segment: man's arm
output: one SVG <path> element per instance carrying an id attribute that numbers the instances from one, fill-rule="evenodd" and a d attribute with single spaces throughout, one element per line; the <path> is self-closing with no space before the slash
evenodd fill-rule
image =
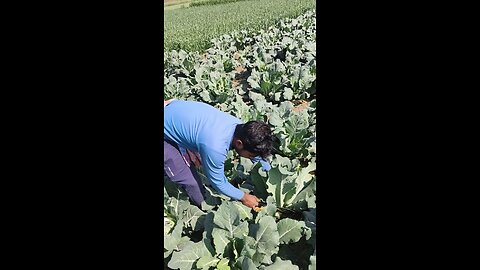
<path id="1" fill-rule="evenodd" d="M 219 192 L 236 200 L 240 201 L 245 205 L 249 207 L 253 208 L 258 206 L 258 197 L 245 193 L 232 185 L 227 179 L 224 172 L 224 163 L 226 159 L 226 155 L 217 152 L 212 150 L 205 150 L 200 152 L 202 160 L 204 170 L 213 187 Z"/>

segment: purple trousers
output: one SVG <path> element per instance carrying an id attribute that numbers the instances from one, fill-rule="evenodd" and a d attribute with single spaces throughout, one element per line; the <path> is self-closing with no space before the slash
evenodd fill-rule
<path id="1" fill-rule="evenodd" d="M 205 188 L 203 185 L 197 172 L 188 156 L 185 157 L 191 165 L 190 167 L 187 165 L 176 143 L 169 141 L 164 140 L 164 173 L 168 176 L 169 180 L 175 183 L 184 189 L 191 200 L 199 207 L 204 200 L 204 196 Z"/>

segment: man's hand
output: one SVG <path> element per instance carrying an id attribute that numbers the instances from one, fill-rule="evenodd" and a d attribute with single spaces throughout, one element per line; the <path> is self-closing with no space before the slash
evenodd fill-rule
<path id="1" fill-rule="evenodd" d="M 255 196 L 247 193 L 246 192 L 241 200 L 241 202 L 246 206 L 252 208 L 254 208 L 258 206 L 260 200 Z"/>

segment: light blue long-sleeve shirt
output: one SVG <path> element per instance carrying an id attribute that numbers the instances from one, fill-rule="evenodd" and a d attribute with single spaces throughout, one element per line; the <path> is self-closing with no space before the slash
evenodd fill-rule
<path id="1" fill-rule="evenodd" d="M 185 148 L 193 150 L 199 153 L 201 157 L 204 170 L 206 175 L 211 182 L 213 186 L 217 191 L 239 201 L 244 196 L 244 192 L 235 187 L 229 183 L 224 173 L 224 165 L 233 137 L 236 126 L 243 123 L 241 120 L 227 113 L 221 111 L 207 104 L 193 101 L 173 100 L 164 110 L 164 138 L 172 141 Z"/>

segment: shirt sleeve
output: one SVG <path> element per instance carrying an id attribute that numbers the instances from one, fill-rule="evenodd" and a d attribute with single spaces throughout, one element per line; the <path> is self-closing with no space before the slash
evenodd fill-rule
<path id="1" fill-rule="evenodd" d="M 210 181 L 213 187 L 219 192 L 236 200 L 240 200 L 244 196 L 244 192 L 237 188 L 232 185 L 227 179 L 224 173 L 224 165 L 226 158 L 226 153 L 220 153 L 212 149 L 206 148 L 201 149 L 200 152 L 203 167 L 206 175 Z"/>

